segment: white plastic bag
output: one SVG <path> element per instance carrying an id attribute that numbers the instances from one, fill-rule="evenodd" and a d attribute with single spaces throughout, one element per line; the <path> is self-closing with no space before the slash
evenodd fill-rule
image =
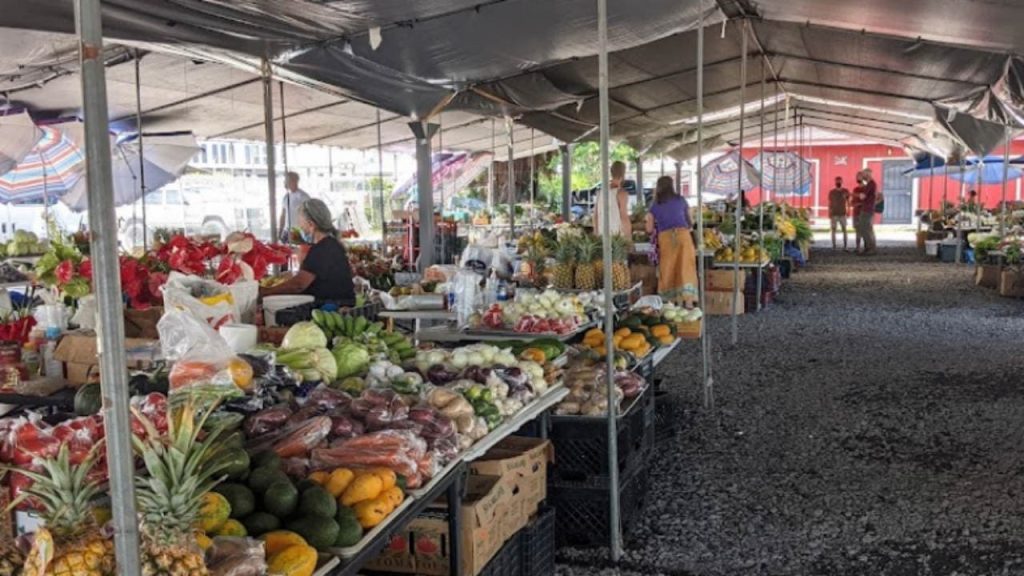
<path id="1" fill-rule="evenodd" d="M 236 384 L 229 365 L 236 357 L 228 342 L 206 322 L 188 311 L 180 309 L 167 309 L 157 326 L 164 358 L 173 364 L 169 374 L 169 382 L 172 396 L 197 396 L 205 398 L 212 402 L 244 394 Z"/>
<path id="2" fill-rule="evenodd" d="M 632 309 L 649 308 L 660 311 L 663 306 L 663 301 L 660 295 L 648 295 L 640 298 L 633 304 Z"/>
<path id="3" fill-rule="evenodd" d="M 163 289 L 165 308 L 175 308 L 187 310 L 196 317 L 205 321 L 215 328 L 227 323 L 245 323 L 253 319 L 259 286 L 255 281 L 241 281 L 229 286 L 195 276 L 187 275 L 172 271 Z"/>

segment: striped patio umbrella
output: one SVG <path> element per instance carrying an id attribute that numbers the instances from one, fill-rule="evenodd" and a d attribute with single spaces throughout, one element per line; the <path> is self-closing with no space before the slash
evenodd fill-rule
<path id="1" fill-rule="evenodd" d="M 807 196 L 811 188 L 812 178 L 812 164 L 794 152 L 786 151 L 765 151 L 752 158 L 752 165 L 761 172 L 763 187 L 775 196 Z"/>
<path id="2" fill-rule="evenodd" d="M 30 152 L 42 136 L 42 130 L 36 126 L 29 114 L 24 110 L 17 111 L 0 109 L 0 175 L 7 173 L 23 160 L 26 155 Z"/>
<path id="3" fill-rule="evenodd" d="M 745 160 L 741 161 L 739 152 L 734 150 L 704 165 L 702 170 L 703 180 L 703 192 L 736 195 L 738 185 L 743 191 L 748 191 L 760 185 L 761 176 L 751 163 Z"/>
<path id="4" fill-rule="evenodd" d="M 43 135 L 29 153 L 11 170 L 0 176 L 0 203 L 10 204 L 39 203 L 50 203 L 49 199 L 55 199 L 68 192 L 83 178 L 85 171 L 84 148 L 80 146 L 82 139 L 82 132 L 80 123 L 65 124 L 40 127 Z"/>

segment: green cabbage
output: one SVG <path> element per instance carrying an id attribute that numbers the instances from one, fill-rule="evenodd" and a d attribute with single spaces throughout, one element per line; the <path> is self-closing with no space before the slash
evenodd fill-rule
<path id="1" fill-rule="evenodd" d="M 335 358 L 330 351 L 323 347 L 302 349 L 282 350 L 276 357 L 276 363 L 286 366 L 294 372 L 302 376 L 304 381 L 317 381 L 332 382 L 337 379 L 338 367 Z"/>
<path id="2" fill-rule="evenodd" d="M 280 347 L 285 350 L 300 349 L 304 348 L 309 349 L 328 347 L 327 337 L 321 329 L 312 322 L 307 321 L 294 324 L 287 332 L 284 337 Z"/>
<path id="3" fill-rule="evenodd" d="M 366 347 L 353 342 L 348 342 L 336 347 L 333 353 L 338 369 L 338 378 L 347 378 L 351 376 L 360 376 L 366 373 L 368 369 L 370 361 L 370 355 Z"/>

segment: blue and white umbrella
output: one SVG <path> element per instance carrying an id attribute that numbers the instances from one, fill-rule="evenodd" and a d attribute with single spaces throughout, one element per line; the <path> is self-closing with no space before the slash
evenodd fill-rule
<path id="1" fill-rule="evenodd" d="M 0 175 L 7 173 L 17 165 L 28 155 L 43 136 L 42 130 L 36 125 L 26 110 L 0 109 Z"/>
<path id="2" fill-rule="evenodd" d="M 741 160 L 739 151 L 734 150 L 704 165 L 702 170 L 703 182 L 703 192 L 707 192 L 734 195 L 738 192 L 738 188 L 744 191 L 748 191 L 759 186 L 761 181 L 761 175 L 751 163 L 745 160 Z"/>
<path id="3" fill-rule="evenodd" d="M 175 181 L 183 172 L 193 157 L 201 150 L 192 132 L 176 132 L 174 133 L 144 134 L 143 149 L 144 182 L 146 191 L 153 191 Z M 112 148 L 113 159 L 112 165 L 114 204 L 120 206 L 134 203 L 143 196 L 142 181 L 139 170 L 139 148 L 137 135 L 132 135 L 118 141 Z M 74 211 L 79 212 L 88 210 L 88 192 L 86 183 L 82 180 L 66 194 L 61 196 L 61 201 Z"/>
<path id="4" fill-rule="evenodd" d="M 812 164 L 795 152 L 787 151 L 765 151 L 754 157 L 751 162 L 752 166 L 762 174 L 762 186 L 776 196 L 807 196 L 810 191 L 812 180 Z"/>

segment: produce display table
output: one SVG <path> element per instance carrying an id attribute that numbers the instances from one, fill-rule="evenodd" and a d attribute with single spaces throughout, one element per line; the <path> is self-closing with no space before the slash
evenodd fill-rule
<path id="1" fill-rule="evenodd" d="M 394 331 L 394 321 L 405 321 L 412 320 L 414 323 L 414 335 L 420 333 L 422 329 L 422 321 L 426 320 L 431 321 L 454 321 L 458 318 L 455 312 L 447 310 L 385 310 L 378 313 L 378 317 L 387 320 L 387 331 Z M 418 337 L 415 342 L 418 343 Z"/>
<path id="2" fill-rule="evenodd" d="M 662 362 L 675 350 L 676 350 L 682 341 L 680 338 L 676 338 L 674 342 L 667 346 L 660 347 L 652 353 L 651 364 L 654 369 Z"/>
<path id="3" fill-rule="evenodd" d="M 334 557 L 321 566 L 314 576 L 354 576 L 361 572 L 365 564 L 378 556 L 394 535 L 445 494 L 449 503 L 461 503 L 463 479 L 467 472 L 468 463 L 482 457 L 493 447 L 528 423 L 539 417 L 547 418 L 549 410 L 562 401 L 570 391 L 563 386 L 558 386 L 550 389 L 532 402 L 512 418 L 504 422 L 454 460 L 425 486 L 417 490 L 410 491 L 407 496 L 408 505 L 388 519 L 378 532 L 358 546 L 358 550 L 346 558 Z M 461 561 L 461 538 L 451 538 L 449 542 L 450 549 L 449 564 L 450 574 L 458 574 Z M 457 510 L 448 514 L 448 524 L 449 534 L 458 534 L 461 529 L 461 515 Z M 546 431 L 546 423 L 540 428 Z"/>
<path id="4" fill-rule="evenodd" d="M 741 269 L 752 269 L 765 268 L 771 264 L 771 260 L 765 260 L 759 263 L 739 263 L 738 267 Z M 719 262 L 717 261 L 713 263 L 713 268 L 732 268 L 736 266 L 736 264 L 731 262 Z"/>
<path id="5" fill-rule="evenodd" d="M 376 558 L 390 541 L 393 535 L 403 528 L 435 502 L 444 494 L 449 502 L 461 502 L 463 479 L 466 473 L 466 463 L 460 459 L 443 475 L 436 477 L 416 496 L 410 496 L 411 503 L 393 516 L 376 536 L 363 544 L 355 555 L 344 559 L 335 557 L 328 561 L 316 572 L 314 576 L 355 576 L 361 573 L 365 564 Z M 450 574 L 458 574 L 461 560 L 461 538 L 453 538 L 449 540 L 450 551 L 449 564 Z M 450 513 L 448 517 L 449 534 L 459 534 L 461 529 L 461 513 Z"/>
<path id="6" fill-rule="evenodd" d="M 539 338 L 553 338 L 563 342 L 567 342 L 578 336 L 587 330 L 597 325 L 596 322 L 591 321 L 580 325 L 576 331 L 564 335 L 550 334 L 520 333 L 510 331 L 460 330 L 454 329 L 447 326 L 436 326 L 416 331 L 415 340 L 422 342 L 449 343 L 468 342 L 489 342 L 513 340 L 533 340 Z"/>

